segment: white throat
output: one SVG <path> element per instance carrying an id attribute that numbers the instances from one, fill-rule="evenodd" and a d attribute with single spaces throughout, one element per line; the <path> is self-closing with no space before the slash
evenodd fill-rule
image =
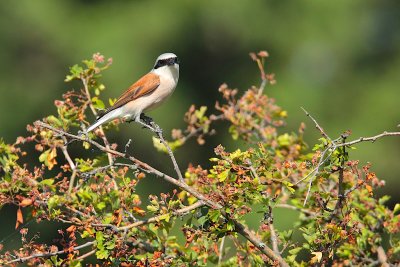
<path id="1" fill-rule="evenodd" d="M 175 65 L 168 66 L 164 66 L 156 69 L 152 69 L 151 73 L 152 72 L 156 74 L 165 79 L 171 79 L 176 83 L 178 82 L 179 76 L 179 65 L 177 64 L 173 64 Z"/>

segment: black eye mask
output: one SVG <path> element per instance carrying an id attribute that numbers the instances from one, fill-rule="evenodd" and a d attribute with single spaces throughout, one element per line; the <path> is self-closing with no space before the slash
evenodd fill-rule
<path id="1" fill-rule="evenodd" d="M 179 64 L 179 59 L 177 57 L 173 57 L 173 58 L 162 59 L 158 60 L 155 66 L 154 65 L 154 69 L 155 69 L 165 66 L 173 65 L 175 64 Z"/>

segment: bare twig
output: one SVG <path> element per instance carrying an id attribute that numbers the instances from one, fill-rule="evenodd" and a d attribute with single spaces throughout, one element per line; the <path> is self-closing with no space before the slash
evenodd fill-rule
<path id="1" fill-rule="evenodd" d="M 303 208 L 299 208 L 295 206 L 293 206 L 289 204 L 282 203 L 280 204 L 276 204 L 275 207 L 282 208 L 290 209 L 294 210 L 299 211 L 309 216 L 314 216 L 318 215 L 316 213 L 309 210 Z"/>
<path id="2" fill-rule="evenodd" d="M 117 157 L 125 158 L 129 160 L 139 167 L 145 170 L 149 173 L 153 174 L 189 193 L 193 196 L 202 201 L 206 205 L 213 209 L 221 209 L 221 205 L 207 198 L 207 197 L 188 185 L 174 178 L 131 156 L 104 146 L 94 141 L 81 136 L 74 135 L 53 127 L 41 121 L 37 121 L 33 124 L 38 127 L 46 128 L 66 137 L 84 142 L 87 142 L 104 152 L 109 153 Z M 233 219 L 225 212 L 221 210 L 221 214 L 233 222 L 235 226 L 235 231 L 240 234 L 258 248 L 261 252 L 274 261 L 279 262 L 280 266 L 289 266 L 280 255 L 278 255 L 268 247 L 245 226 L 239 222 Z"/>
<path id="3" fill-rule="evenodd" d="M 167 142 L 165 140 L 163 136 L 162 129 L 157 124 L 152 121 L 149 123 L 152 125 L 148 125 L 148 124 L 141 121 L 139 121 L 140 124 L 149 129 L 155 133 L 156 133 L 160 141 L 164 146 L 166 148 L 170 158 L 173 164 L 175 171 L 177 174 L 180 182 L 185 183 L 183 177 L 176 160 L 171 148 Z"/>
<path id="4" fill-rule="evenodd" d="M 390 266 L 387 261 L 387 256 L 382 246 L 379 246 L 377 250 L 378 258 L 378 260 L 382 267 L 388 267 Z"/>
<path id="5" fill-rule="evenodd" d="M 325 161 L 329 159 L 332 154 L 337 148 L 342 147 L 347 147 L 362 142 L 374 142 L 378 139 L 387 136 L 400 136 L 400 132 L 384 132 L 380 134 L 370 137 L 361 137 L 358 139 L 349 142 L 345 142 L 347 135 L 341 135 L 341 137 L 337 139 L 333 140 L 328 135 L 319 124 L 311 115 L 310 113 L 306 111 L 302 106 L 301 108 L 310 119 L 314 122 L 315 126 L 326 139 L 329 140 L 327 146 L 323 152 L 317 165 L 311 172 L 301 179 L 296 182 L 296 185 L 303 181 L 311 176 L 308 186 L 308 188 L 304 202 L 304 206 L 306 204 L 311 190 L 312 183 L 315 177 L 319 172 L 320 168 Z M 341 181 L 339 181 L 339 189 L 338 200 L 337 205 L 340 205 L 345 193 L 342 188 Z M 329 151 L 329 155 L 325 156 L 328 151 Z M 341 177 L 338 178 L 341 179 Z"/>
<path id="6" fill-rule="evenodd" d="M 323 151 L 319 161 L 316 168 L 311 172 L 312 174 L 312 175 L 309 182 L 307 191 L 305 199 L 303 203 L 303 206 L 305 206 L 307 202 L 309 195 L 311 191 L 312 184 L 314 180 L 314 179 L 318 174 L 321 167 L 324 163 L 330 157 L 334 150 L 335 149 L 332 149 L 327 157 L 325 157 L 326 152 L 328 151 L 330 147 L 329 147 Z M 304 178 L 300 180 L 300 181 L 304 180 Z M 308 177 L 309 175 L 305 176 Z M 299 182 L 295 183 L 298 184 Z"/>
<path id="7" fill-rule="evenodd" d="M 263 77 L 262 80 L 262 81 L 259 87 L 258 96 L 261 96 L 262 95 L 266 85 L 267 85 L 268 80 L 265 77 L 265 74 L 266 73 L 262 73 L 262 77 Z"/>
<path id="8" fill-rule="evenodd" d="M 119 232 L 129 230 L 129 229 L 139 227 L 139 226 L 151 223 L 161 221 L 165 214 L 164 214 L 152 217 L 145 220 L 137 221 L 128 225 L 127 225 L 120 227 L 110 224 L 97 224 L 93 223 L 92 226 L 95 227 L 105 227 L 110 228 L 116 232 Z M 185 214 L 200 207 L 205 205 L 205 203 L 201 201 L 199 201 L 189 206 L 173 211 L 172 214 L 174 216 L 180 216 Z"/>
<path id="9" fill-rule="evenodd" d="M 89 89 L 88 81 L 91 77 L 86 78 L 82 77 L 81 80 L 83 84 L 86 96 L 88 100 L 89 106 L 91 110 L 95 117 L 98 115 L 96 110 L 93 105 Z M 100 125 L 98 128 L 100 132 L 100 136 L 103 141 L 106 148 L 110 148 L 110 145 L 104 131 L 102 126 Z M 108 160 L 110 165 L 112 165 L 114 161 L 112 154 L 108 153 L 107 154 Z M 118 186 L 117 183 L 113 177 L 114 190 L 118 190 Z"/>
<path id="10" fill-rule="evenodd" d="M 278 241 L 277 237 L 273 223 L 269 223 L 268 225 L 270 230 L 270 233 L 271 237 L 270 237 L 272 245 L 273 250 L 276 254 L 280 255 L 280 253 L 278 245 Z"/>
<path id="11" fill-rule="evenodd" d="M 19 263 L 25 262 L 31 259 L 36 258 L 46 258 L 57 255 L 65 254 L 71 252 L 68 250 L 63 250 L 61 251 L 45 253 L 41 253 L 33 254 L 29 256 L 25 257 L 17 258 L 6 263 L 6 264 Z M 91 241 L 84 244 L 77 246 L 73 248 L 73 251 L 75 251 L 91 246 L 95 244 L 95 241 Z"/>
<path id="12" fill-rule="evenodd" d="M 200 134 L 206 134 L 205 129 L 205 125 L 201 125 L 201 126 L 190 132 L 185 136 L 179 139 L 182 144 L 186 143 L 187 141 L 193 137 L 197 136 Z M 213 122 L 225 119 L 225 115 L 223 114 L 216 115 L 212 114 L 209 116 L 210 124 L 207 124 L 208 126 Z M 209 131 L 208 133 L 210 133 Z"/>
<path id="13" fill-rule="evenodd" d="M 166 148 L 173 164 L 175 170 L 177 174 L 180 181 L 184 183 L 185 183 L 181 172 L 178 165 L 171 148 L 165 140 L 162 133 L 162 130 L 160 130 L 156 132 L 159 138 L 162 143 Z M 161 129 L 158 125 L 153 122 L 152 125 L 157 129 Z"/>
<path id="14" fill-rule="evenodd" d="M 333 212 L 331 213 L 330 220 L 341 210 L 343 203 L 344 198 L 345 200 L 345 193 L 343 185 L 344 173 L 345 165 L 346 147 L 344 146 L 343 148 L 341 161 L 341 165 L 339 168 L 338 187 L 338 196 L 337 194 L 338 199 L 335 205 Z M 345 141 L 346 137 L 343 137 L 343 144 Z"/>
<path id="15" fill-rule="evenodd" d="M 77 256 L 77 260 L 81 260 L 86 258 L 94 254 L 95 254 L 96 250 L 97 249 L 94 249 L 90 251 L 78 257 Z"/>
<path id="16" fill-rule="evenodd" d="M 318 123 L 311 115 L 309 112 L 302 107 L 300 108 L 305 112 L 306 116 L 310 118 L 314 123 L 316 128 L 320 131 L 321 135 L 323 136 L 331 142 L 332 142 L 331 138 L 327 135 L 323 129 Z"/>
<path id="17" fill-rule="evenodd" d="M 77 173 L 77 169 L 75 164 L 71 158 L 67 149 L 67 145 L 68 143 L 65 137 L 66 136 L 62 136 L 62 141 L 63 139 L 64 145 L 60 147 L 72 171 L 72 173 L 70 179 L 68 193 L 69 194 L 71 193 L 75 180 L 76 175 Z"/>
<path id="18" fill-rule="evenodd" d="M 272 260 L 278 262 L 280 266 L 285 267 L 289 267 L 289 266 L 282 257 L 278 254 L 277 254 L 262 242 L 246 227 L 242 224 L 235 220 L 231 220 L 234 222 L 235 227 L 235 231 L 240 234 L 253 244 L 256 247 L 264 254 Z"/>
<path id="19" fill-rule="evenodd" d="M 223 256 L 223 250 L 226 236 L 224 236 L 221 238 L 221 242 L 219 247 L 219 251 L 218 264 L 216 265 L 220 266 L 222 262 Z"/>
<path id="20" fill-rule="evenodd" d="M 82 172 L 81 175 L 89 177 L 99 172 L 103 172 L 104 171 L 112 168 L 113 167 L 118 167 L 116 166 L 123 167 L 127 167 L 133 170 L 136 170 L 137 168 L 137 166 L 133 164 L 119 163 L 114 162 L 111 166 L 110 164 L 105 166 L 99 167 L 87 172 Z"/>
<path id="21" fill-rule="evenodd" d="M 379 139 L 383 137 L 390 136 L 400 136 L 400 132 L 389 132 L 385 131 L 382 133 L 374 136 L 368 137 L 361 137 L 355 140 L 347 142 L 336 144 L 336 147 L 351 146 L 358 143 L 365 142 L 374 142 Z"/>

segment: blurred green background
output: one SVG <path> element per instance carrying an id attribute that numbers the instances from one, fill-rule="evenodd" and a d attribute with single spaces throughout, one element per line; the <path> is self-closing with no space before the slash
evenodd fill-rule
<path id="1" fill-rule="evenodd" d="M 276 98 L 278 103 L 289 112 L 288 126 L 280 131 L 295 131 L 303 120 L 307 124 L 306 141 L 312 146 L 320 136 L 299 107 L 305 107 L 332 137 L 336 137 L 345 130 L 352 129 L 352 138 L 374 135 L 385 130 L 396 131 L 399 123 L 400 79 L 400 1 L 349 1 L 267 1 L 263 0 L 241 1 L 224 0 L 214 1 L 128 1 L 82 0 L 60 1 L 2 0 L 0 5 L 0 135 L 8 142 L 13 142 L 17 136 L 26 134 L 25 125 L 56 111 L 53 105 L 54 99 L 60 99 L 62 93 L 71 88 L 80 89 L 79 83 L 66 85 L 63 81 L 69 67 L 98 51 L 115 61 L 110 69 L 105 72 L 102 80 L 107 88 L 103 97 L 116 97 L 133 82 L 152 68 L 155 58 L 163 52 L 175 52 L 180 58 L 180 82 L 172 98 L 163 106 L 150 114 L 169 134 L 171 129 L 184 127 L 183 115 L 191 103 L 213 106 L 215 100 L 220 99 L 217 89 L 223 82 L 242 91 L 259 83 L 258 70 L 247 54 L 252 51 L 267 50 L 271 55 L 267 63 L 268 71 L 276 73 L 277 85 L 266 88 L 266 93 Z M 387 186 L 378 193 L 392 195 L 390 206 L 399 201 L 400 138 L 389 137 L 373 143 L 360 144 L 352 154 L 352 158 L 371 162 L 379 177 L 387 181 Z M 152 146 L 149 134 L 136 125 L 121 125 L 119 132 L 111 133 L 110 139 L 122 146 L 132 137 L 133 141 L 131 148 L 133 154 L 163 170 L 174 174 L 168 157 L 157 153 Z M 220 143 L 229 148 L 234 146 L 224 127 L 219 127 L 219 134 L 200 148 L 193 142 L 175 153 L 183 170 L 189 162 L 208 165 L 207 158 L 211 157 L 214 147 Z M 154 184 L 159 184 L 158 192 L 167 190 L 166 185 L 150 177 L 142 188 L 143 194 L 156 193 Z M 16 213 L 10 212 L 9 221 L 14 222 Z M 286 220 L 281 216 L 278 222 Z M 5 218 L 3 209 L 1 219 Z"/>

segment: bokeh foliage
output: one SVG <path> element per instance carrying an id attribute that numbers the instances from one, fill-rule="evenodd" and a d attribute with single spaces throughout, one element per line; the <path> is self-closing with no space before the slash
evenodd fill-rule
<path id="1" fill-rule="evenodd" d="M 310 152 L 303 139 L 305 126 L 302 122 L 297 132 L 280 134 L 277 129 L 285 125 L 286 112 L 264 93 L 265 85 L 276 83 L 274 74 L 263 73 L 267 52 L 250 55 L 260 69 L 262 82 L 259 87 L 253 86 L 242 95 L 224 83 L 219 89 L 223 99 L 215 104 L 216 114 L 209 114 L 206 107 L 192 108 L 185 114 L 187 129 L 173 131 L 174 149 L 183 149 L 187 140 L 196 136 L 198 145 L 204 145 L 215 124 L 226 120 L 230 126 L 228 130 L 233 140 L 246 142 L 246 148 L 228 152 L 221 144 L 215 148 L 210 168 L 192 165 L 187 168 L 184 180 L 178 181 L 137 158 L 130 155 L 130 142 L 123 147 L 107 141 L 106 133 L 119 127 L 117 120 L 88 134 L 70 134 L 88 125 L 87 114 L 104 107 L 100 92 L 106 87 L 97 80 L 112 62 L 95 53 L 92 59 L 72 67 L 66 81 L 80 80 L 83 84 L 81 90 L 65 92 L 62 100 L 56 100 L 57 115 L 50 115 L 28 127 L 28 137 L 19 137 L 14 144 L 0 143 L 2 181 L 0 185 L 0 205 L 17 205 L 16 229 L 20 228 L 22 246 L 17 250 L 4 252 L 0 259 L 1 264 L 15 264 L 26 261 L 32 264 L 44 263 L 49 266 L 80 266 L 92 256 L 103 265 L 142 266 L 206 266 L 211 263 L 226 266 L 308 266 L 319 264 L 333 266 L 399 263 L 400 204 L 391 209 L 384 205 L 390 197 L 375 197 L 374 190 L 385 185 L 371 169 L 370 165 L 360 166 L 359 161 L 351 159 L 349 151 L 355 147 L 345 142 L 351 133 L 346 132 L 334 140 L 317 125 L 323 136 Z M 60 222 L 67 226 L 58 229 L 58 237 L 53 243 L 37 241 L 37 235 L 29 236 L 29 227 L 24 227 L 23 208 L 37 221 Z M 178 187 L 170 192 L 148 195 L 149 203 L 146 207 L 142 202 L 143 196 L 136 191 L 136 187 L 151 174 Z M 291 230 L 286 231 L 275 229 L 274 216 L 279 208 L 295 210 L 299 212 Z M 32 144 L 39 153 L 38 160 L 43 163 L 33 167 L 22 162 L 28 155 L 23 148 Z M 248 229 L 248 217 L 263 216 L 254 229 Z M 69 147 L 74 141 L 79 143 L 81 153 L 70 154 Z M 294 234 L 301 234 L 303 238 L 294 238 Z M 92 151 L 87 157 L 85 151 Z M 158 150 L 166 152 L 157 145 Z"/>
<path id="2" fill-rule="evenodd" d="M 0 135 L 8 142 L 13 142 L 16 135 L 23 135 L 26 124 L 46 115 L 51 106 L 49 100 L 57 98 L 67 88 L 59 83 L 67 68 L 96 51 L 112 56 L 117 63 L 103 79 L 109 88 L 106 92 L 106 97 L 116 97 L 135 80 L 150 69 L 155 58 L 163 52 L 172 51 L 180 57 L 182 63 L 180 85 L 168 104 L 152 114 L 167 130 L 184 124 L 180 116 L 192 103 L 199 105 L 210 105 L 217 96 L 216 88 L 223 82 L 228 82 L 233 87 L 245 88 L 249 81 L 257 82 L 254 67 L 246 58 L 247 52 L 265 48 L 273 55 L 270 61 L 280 81 L 268 94 L 278 99 L 288 112 L 288 127 L 292 127 L 305 118 L 300 106 L 304 107 L 315 115 L 328 132 L 336 135 L 350 128 L 355 135 L 371 135 L 384 130 L 394 130 L 398 123 L 398 74 L 400 67 L 400 20 L 398 15 L 400 8 L 398 1 L 340 1 L 320 3 L 311 0 L 296 2 L 254 0 L 250 3 L 244 1 L 212 0 L 207 2 L 175 0 L 169 1 L 113 1 L 89 0 L 59 1 L 43 0 L 34 2 L 27 0 L 17 1 L 5 0 L 0 2 L 0 45 L 1 49 L 0 72 Z M 400 186 L 396 167 L 400 152 L 391 148 L 399 145 L 398 140 L 389 140 L 383 143 L 362 146 L 362 150 L 354 152 L 362 162 L 373 161 L 376 169 L 389 184 L 385 192 L 396 197 L 395 188 Z M 134 136 L 141 141 L 135 145 L 143 154 L 149 144 L 140 132 L 131 126 L 112 137 L 123 142 Z M 204 155 L 211 157 L 208 149 L 199 149 L 195 160 L 200 162 Z M 311 144 L 318 134 L 312 131 L 305 137 Z M 225 137 L 211 141 L 214 146 L 219 143 L 230 144 Z M 184 150 L 177 155 L 181 162 L 188 158 Z M 380 161 L 380 154 L 387 154 L 386 161 Z"/>

